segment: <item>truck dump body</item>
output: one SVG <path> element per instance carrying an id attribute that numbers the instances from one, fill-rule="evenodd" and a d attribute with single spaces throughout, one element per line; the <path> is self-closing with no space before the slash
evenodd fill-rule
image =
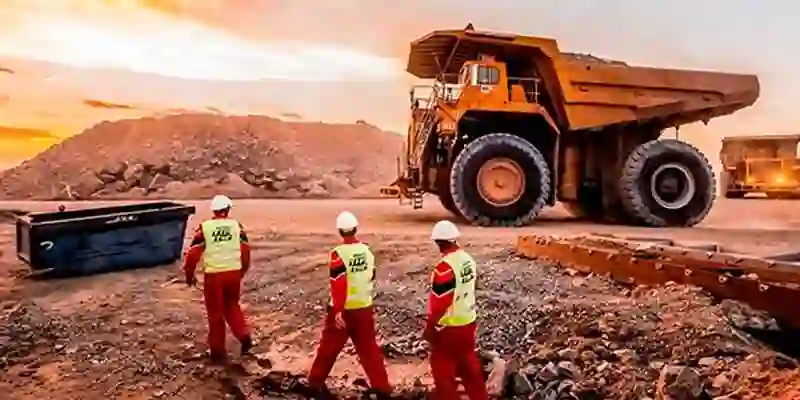
<path id="1" fill-rule="evenodd" d="M 760 94 L 759 79 L 753 75 L 629 66 L 621 62 L 598 62 L 596 57 L 562 53 L 554 39 L 516 35 L 481 32 L 467 29 L 434 31 L 412 43 L 407 69 L 409 73 L 423 79 L 433 79 L 440 75 L 457 76 L 464 61 L 478 58 L 478 54 L 496 54 L 507 60 L 514 59 L 534 58 L 544 87 L 550 95 L 554 116 L 562 130 L 598 129 L 613 125 L 657 120 L 664 127 L 706 120 L 731 113 L 754 104 Z"/>
<path id="2" fill-rule="evenodd" d="M 759 82 L 757 76 L 714 72 L 664 69 L 593 63 L 560 59 L 556 64 L 560 84 L 564 94 L 564 101 L 570 129 L 578 130 L 602 127 L 621 123 L 649 121 L 655 119 L 663 121 L 665 126 L 678 125 L 699 121 L 705 121 L 728 114 L 754 104 L 759 95 Z"/>

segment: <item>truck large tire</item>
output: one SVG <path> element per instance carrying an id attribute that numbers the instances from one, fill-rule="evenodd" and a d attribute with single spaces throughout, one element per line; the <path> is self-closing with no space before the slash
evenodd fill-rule
<path id="1" fill-rule="evenodd" d="M 448 186 L 441 188 L 437 194 L 438 197 L 443 207 L 448 211 L 452 213 L 458 217 L 462 217 L 460 212 L 455 205 L 452 194 L 451 196 L 449 185 Z"/>
<path id="2" fill-rule="evenodd" d="M 636 222 L 655 227 L 680 226 L 693 226 L 702 221 L 710 211 L 716 196 L 716 180 L 708 160 L 698 149 L 687 143 L 673 139 L 659 139 L 644 143 L 633 150 L 625 162 L 620 183 L 621 199 L 627 212 Z"/>
<path id="3" fill-rule="evenodd" d="M 550 171 L 546 160 L 535 146 L 522 138 L 507 133 L 494 133 L 479 138 L 467 145 L 459 154 L 452 166 L 450 180 L 450 190 L 455 206 L 464 218 L 474 224 L 485 226 L 520 226 L 530 223 L 542 209 L 550 195 L 551 189 Z"/>

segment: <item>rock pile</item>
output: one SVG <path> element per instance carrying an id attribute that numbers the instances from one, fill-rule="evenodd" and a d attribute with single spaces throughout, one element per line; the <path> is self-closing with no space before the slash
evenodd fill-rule
<path id="1" fill-rule="evenodd" d="M 488 388 L 495 388 L 495 395 L 505 398 L 567 399 L 707 399 L 743 391 L 752 384 L 753 368 L 786 368 L 790 362 L 735 328 L 731 321 L 750 321 L 753 325 L 775 328 L 771 318 L 737 303 L 716 304 L 698 288 L 673 285 L 658 287 L 625 287 L 601 276 L 580 276 L 577 272 L 546 265 L 532 265 L 530 261 L 509 257 L 486 261 L 479 299 L 481 315 L 479 344 L 488 374 Z M 410 332 L 410 337 L 401 336 L 383 343 L 388 357 L 419 357 L 426 345 Z M 386 313 L 397 314 L 397 309 Z"/>
<path id="2" fill-rule="evenodd" d="M 205 198 L 222 191 L 236 197 L 348 197 L 377 196 L 379 187 L 395 180 L 396 158 L 402 148 L 402 137 L 379 129 L 366 123 L 338 124 L 287 122 L 263 116 L 228 117 L 203 114 L 186 114 L 155 118 L 135 119 L 101 123 L 0 175 L 0 199 L 68 199 Z"/>

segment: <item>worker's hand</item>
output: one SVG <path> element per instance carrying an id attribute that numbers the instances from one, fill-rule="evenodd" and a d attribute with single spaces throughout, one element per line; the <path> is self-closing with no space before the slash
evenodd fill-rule
<path id="1" fill-rule="evenodd" d="M 341 312 L 337 312 L 334 316 L 334 322 L 336 327 L 340 329 L 345 329 L 346 325 L 344 320 L 343 315 Z"/>
<path id="2" fill-rule="evenodd" d="M 439 332 L 443 327 L 439 325 L 435 325 L 431 327 L 426 327 L 424 331 L 422 336 L 424 340 L 431 344 L 435 341 L 437 337 Z"/>
<path id="3" fill-rule="evenodd" d="M 187 286 L 192 287 L 196 286 L 197 280 L 195 276 L 193 275 L 186 277 L 186 282 Z"/>
<path id="4" fill-rule="evenodd" d="M 424 329 L 422 334 L 422 338 L 430 344 L 434 344 L 432 343 L 434 342 L 436 337 L 436 333 L 435 329 L 431 329 L 428 328 Z"/>

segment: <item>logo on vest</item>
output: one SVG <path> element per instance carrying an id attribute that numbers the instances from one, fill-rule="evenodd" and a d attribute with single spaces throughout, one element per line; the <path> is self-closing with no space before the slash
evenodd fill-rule
<path id="1" fill-rule="evenodd" d="M 216 243 L 221 242 L 229 241 L 233 240 L 233 236 L 231 232 L 231 228 L 226 226 L 222 226 L 215 228 L 211 235 L 212 242 Z"/>
<path id="2" fill-rule="evenodd" d="M 466 284 L 474 280 L 475 276 L 474 269 L 471 263 L 467 262 L 462 265 L 460 273 L 460 279 L 462 284 Z"/>
<path id="3" fill-rule="evenodd" d="M 367 271 L 367 267 L 366 254 L 364 253 L 357 253 L 352 255 L 352 256 L 348 263 L 348 266 L 351 273 Z"/>

